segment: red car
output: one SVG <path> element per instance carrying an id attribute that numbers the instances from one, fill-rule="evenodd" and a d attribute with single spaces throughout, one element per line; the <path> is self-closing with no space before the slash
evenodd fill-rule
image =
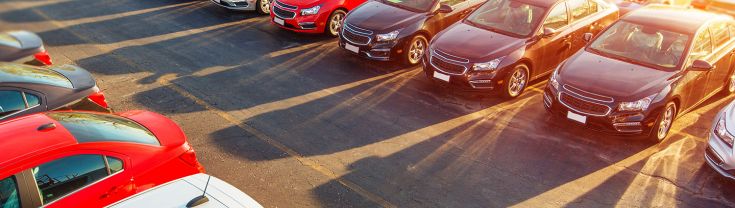
<path id="1" fill-rule="evenodd" d="M 341 27 L 343 19 L 349 11 L 365 2 L 367 0 L 273 0 L 270 17 L 273 23 L 285 29 L 305 33 L 325 33 L 333 36 L 337 36 Z"/>
<path id="2" fill-rule="evenodd" d="M 145 111 L 131 111 L 115 115 L 98 113 L 65 111 L 34 114 L 0 123 L 0 178 L 0 207 L 102 207 L 153 187 L 183 177 L 205 171 L 197 160 L 193 148 L 189 145 L 183 132 L 174 122 L 158 114 Z"/>

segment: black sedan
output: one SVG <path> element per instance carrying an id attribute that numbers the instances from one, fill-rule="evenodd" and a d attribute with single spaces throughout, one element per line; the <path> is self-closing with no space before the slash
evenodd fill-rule
<path id="1" fill-rule="evenodd" d="M 371 60 L 386 61 L 392 60 L 401 61 L 409 65 L 418 64 L 427 48 L 429 40 L 436 34 L 464 17 L 481 4 L 485 0 L 426 0 L 404 1 L 386 1 L 369 1 L 355 9 L 347 15 L 340 36 L 340 47 Z"/>
<path id="2" fill-rule="evenodd" d="M 12 31 L 0 33 L 0 61 L 11 62 L 20 62 L 35 65 L 52 65 L 52 60 L 45 48 L 42 39 L 37 35 L 31 32 L 25 31 Z"/>
<path id="3" fill-rule="evenodd" d="M 40 112 L 61 109 L 87 110 L 98 111 L 109 111 L 109 107 L 106 102 L 104 95 L 96 85 L 95 81 L 89 72 L 79 67 L 68 65 L 47 68 L 43 68 L 20 64 L 4 62 L 0 62 L 0 121 L 24 115 Z"/>

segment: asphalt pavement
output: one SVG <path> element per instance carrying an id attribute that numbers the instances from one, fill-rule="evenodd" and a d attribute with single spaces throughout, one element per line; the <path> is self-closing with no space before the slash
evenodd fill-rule
<path id="1" fill-rule="evenodd" d="M 249 12 L 227 11 L 206 1 L 176 0 L 36 0 L 0 0 L 0 30 L 32 30 L 43 38 L 56 64 L 75 64 L 92 71 L 115 111 L 145 109 L 161 113 L 175 120 L 187 134 L 207 172 L 236 186 L 267 207 L 651 207 L 735 207 L 735 183 L 718 175 L 705 164 L 703 157 L 707 134 L 715 114 L 734 97 L 721 96 L 710 99 L 697 109 L 676 121 L 670 137 L 659 145 L 633 138 L 609 136 L 588 131 L 564 120 L 550 117 L 543 108 L 541 91 L 546 80 L 535 81 L 524 95 L 514 100 L 501 100 L 492 95 L 460 92 L 434 87 L 418 67 L 405 67 L 397 64 L 367 61 L 341 50 L 334 39 L 318 35 L 304 35 L 282 30 L 270 23 L 268 17 Z"/>

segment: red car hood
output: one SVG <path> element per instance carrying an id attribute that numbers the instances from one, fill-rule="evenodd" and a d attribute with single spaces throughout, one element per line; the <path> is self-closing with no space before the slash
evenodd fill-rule
<path id="1" fill-rule="evenodd" d="M 299 9 L 307 8 L 308 7 L 312 5 L 317 4 L 324 1 L 325 0 L 277 0 L 282 3 L 299 7 Z"/>
<path id="2" fill-rule="evenodd" d="M 162 115 L 155 113 L 147 111 L 130 111 L 126 112 L 120 113 L 118 115 L 132 120 L 144 126 L 150 131 L 158 138 L 161 145 L 169 147 L 183 145 L 187 141 L 186 137 L 184 133 L 178 125 L 168 118 Z"/>

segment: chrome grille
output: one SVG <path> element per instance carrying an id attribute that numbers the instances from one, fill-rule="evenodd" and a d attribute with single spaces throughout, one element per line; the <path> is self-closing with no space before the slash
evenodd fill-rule
<path id="1" fill-rule="evenodd" d="M 342 36 L 346 40 L 353 44 L 360 45 L 366 45 L 370 43 L 371 39 L 370 35 L 372 34 L 372 31 L 367 30 L 357 27 L 354 26 L 350 24 L 344 24 L 342 32 Z"/>
<path id="2" fill-rule="evenodd" d="M 605 116 L 609 114 L 612 110 L 609 106 L 585 100 L 568 94 L 562 91 L 559 95 L 559 99 L 560 103 L 569 108 L 578 112 L 593 116 Z"/>
<path id="3" fill-rule="evenodd" d="M 299 7 L 295 6 L 286 4 L 279 1 L 275 1 L 275 4 L 283 8 L 293 10 L 295 10 Z"/>
<path id="4" fill-rule="evenodd" d="M 274 14 L 276 16 L 280 18 L 287 19 L 292 19 L 296 16 L 296 12 L 283 9 L 282 7 L 286 8 L 288 7 L 282 6 L 281 5 L 283 4 L 278 1 L 274 1 L 276 2 L 276 6 L 274 6 L 272 11 Z M 292 9 L 295 10 L 295 6 L 290 6 L 294 8 Z M 291 9 L 291 8 L 287 8 L 289 9 Z"/>
<path id="5" fill-rule="evenodd" d="M 457 57 L 446 53 L 439 50 L 431 50 L 430 64 L 439 71 L 443 72 L 447 74 L 456 75 L 461 75 L 467 72 L 467 67 L 463 65 L 469 63 L 469 60 Z"/>
<path id="6" fill-rule="evenodd" d="M 601 102 L 610 103 L 611 103 L 615 100 L 611 97 L 597 94 L 582 90 L 578 88 L 566 84 L 562 86 L 564 90 L 565 90 L 569 93 L 577 96 L 578 97 L 587 98 L 587 99 Z"/>

